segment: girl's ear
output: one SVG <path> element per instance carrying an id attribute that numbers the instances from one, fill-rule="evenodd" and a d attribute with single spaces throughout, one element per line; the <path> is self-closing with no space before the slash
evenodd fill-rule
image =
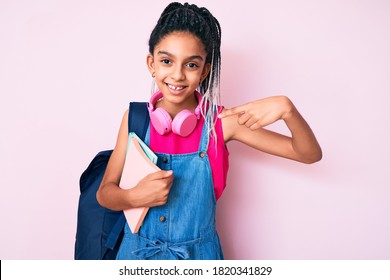
<path id="1" fill-rule="evenodd" d="M 148 69 L 152 76 L 153 77 L 155 76 L 154 59 L 153 55 L 149 53 L 146 58 L 146 61 Z"/>
<path id="2" fill-rule="evenodd" d="M 206 80 L 206 78 L 209 74 L 210 73 L 211 65 L 210 63 L 206 63 L 204 66 L 200 81 L 201 84 L 205 78 Z"/>

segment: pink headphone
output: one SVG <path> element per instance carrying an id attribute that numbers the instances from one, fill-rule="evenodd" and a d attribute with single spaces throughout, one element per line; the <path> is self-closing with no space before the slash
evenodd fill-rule
<path id="1" fill-rule="evenodd" d="M 148 108 L 151 122 L 153 126 L 159 134 L 163 135 L 168 133 L 171 131 L 176 134 L 185 137 L 192 133 L 196 126 L 197 121 L 200 117 L 200 107 L 202 96 L 196 91 L 195 93 L 198 100 L 198 104 L 195 110 L 195 114 L 190 111 L 186 109 L 178 113 L 173 120 L 167 112 L 162 108 L 158 108 L 154 109 L 156 102 L 162 98 L 163 94 L 158 90 L 151 98 L 148 104 Z"/>

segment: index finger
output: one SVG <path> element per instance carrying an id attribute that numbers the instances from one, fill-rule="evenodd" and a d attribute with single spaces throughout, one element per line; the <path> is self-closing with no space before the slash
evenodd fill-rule
<path id="1" fill-rule="evenodd" d="M 241 114 L 245 113 L 245 105 L 240 105 L 235 107 L 234 107 L 230 109 L 226 109 L 226 107 L 219 115 L 218 113 L 218 118 L 223 118 L 239 114 Z"/>
<path id="2" fill-rule="evenodd" d="M 159 170 L 159 171 L 154 172 L 147 175 L 148 176 L 150 180 L 159 180 L 170 177 L 173 173 L 172 170 L 167 171 L 163 170 Z"/>

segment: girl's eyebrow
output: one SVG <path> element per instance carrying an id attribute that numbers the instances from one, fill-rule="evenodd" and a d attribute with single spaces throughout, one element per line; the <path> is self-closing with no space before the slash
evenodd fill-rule
<path id="1" fill-rule="evenodd" d="M 203 60 L 202 56 L 198 55 L 195 55 L 188 57 L 187 60 L 191 60 L 198 59 L 202 61 L 203 61 Z M 174 57 L 174 55 L 166 51 L 158 51 L 158 53 L 156 54 L 162 55 L 166 55 L 170 57 Z"/>

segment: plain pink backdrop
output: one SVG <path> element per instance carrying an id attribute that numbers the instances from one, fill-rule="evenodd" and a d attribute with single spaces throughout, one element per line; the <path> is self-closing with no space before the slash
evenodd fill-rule
<path id="1" fill-rule="evenodd" d="M 313 128 L 323 149 L 324 159 L 315 165 L 305 165 L 259 153 L 238 143 L 229 143 L 231 163 L 227 190 L 219 201 L 217 219 L 220 234 L 227 259 L 390 259 L 390 186 L 389 179 L 390 135 L 389 131 L 390 111 L 390 2 L 384 0 L 338 1 L 334 0 L 220 1 L 194 1 L 210 9 L 222 24 L 222 102 L 229 107 L 267 96 L 282 94 L 289 96 Z M 150 94 L 151 79 L 145 64 L 148 37 L 167 1 L 42 0 L 38 1 L 0 0 L 0 192 L 0 259 L 72 259 L 76 226 L 79 177 L 97 151 L 113 148 L 122 115 L 131 100 L 146 101 Z M 273 129 L 286 133 L 284 125 L 274 124 Z"/>

